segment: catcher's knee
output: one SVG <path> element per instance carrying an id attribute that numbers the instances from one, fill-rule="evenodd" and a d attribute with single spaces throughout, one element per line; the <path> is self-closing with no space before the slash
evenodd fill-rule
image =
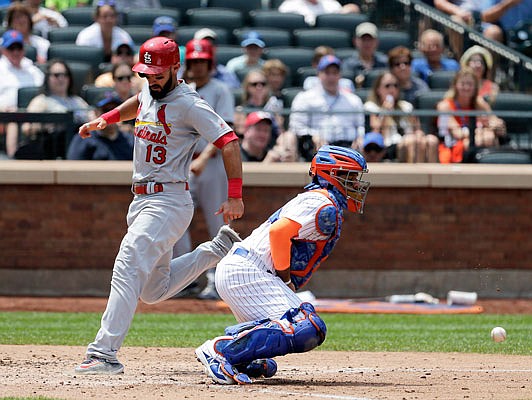
<path id="1" fill-rule="evenodd" d="M 223 354 L 231 364 L 240 364 L 263 358 L 270 358 L 287 354 L 305 352 L 313 349 L 324 342 L 326 334 L 326 326 L 324 322 L 316 313 L 313 306 L 309 303 L 303 303 L 300 307 L 288 310 L 280 319 L 263 322 L 248 330 L 241 333 L 223 349 Z"/>

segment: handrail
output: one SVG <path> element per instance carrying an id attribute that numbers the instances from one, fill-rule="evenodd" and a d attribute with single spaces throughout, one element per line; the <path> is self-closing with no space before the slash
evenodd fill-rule
<path id="1" fill-rule="evenodd" d="M 463 38 L 475 42 L 493 52 L 509 60 L 518 65 L 521 73 L 519 73 L 520 87 L 522 90 L 525 83 L 525 77 L 524 70 L 528 70 L 528 73 L 532 73 L 532 58 L 525 55 L 502 44 L 486 38 L 479 32 L 465 25 L 455 22 L 446 14 L 429 6 L 418 0 L 394 0 L 408 7 L 438 23 L 462 35 Z"/>

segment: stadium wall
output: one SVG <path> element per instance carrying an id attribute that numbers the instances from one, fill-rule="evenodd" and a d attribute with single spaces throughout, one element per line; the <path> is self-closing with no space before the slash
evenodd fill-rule
<path id="1" fill-rule="evenodd" d="M 476 291 L 483 298 L 532 298 L 532 242 L 529 238 L 532 226 L 532 165 L 508 165 L 466 164 L 448 165 L 387 163 L 369 165 L 370 173 L 365 177 L 372 182 L 363 215 L 346 214 L 341 238 L 335 250 L 307 288 L 320 297 L 374 297 L 422 291 L 443 298 L 448 290 Z M 23 161 L 0 161 L 0 295 L 77 296 L 107 296 L 113 262 L 126 228 L 125 218 L 130 200 L 131 162 Z M 303 163 L 285 164 L 244 163 L 244 186 L 245 216 L 233 225 L 244 236 L 286 201 L 297 194 L 308 181 L 308 165 Z M 201 212 L 197 212 L 192 228 L 193 239 L 196 244 L 208 238 Z"/>

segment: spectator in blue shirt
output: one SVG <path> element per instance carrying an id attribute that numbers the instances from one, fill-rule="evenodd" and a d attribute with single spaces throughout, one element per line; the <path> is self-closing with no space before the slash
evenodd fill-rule
<path id="1" fill-rule="evenodd" d="M 458 71 L 460 67 L 458 62 L 452 58 L 443 57 L 444 45 L 444 36 L 439 32 L 432 29 L 427 29 L 421 34 L 419 50 L 424 54 L 425 58 L 417 58 L 412 61 L 412 72 L 416 74 L 427 83 L 430 75 L 435 71 L 439 70 Z"/>
<path id="2" fill-rule="evenodd" d="M 67 159 L 72 160 L 133 160 L 133 149 L 134 143 L 132 135 L 120 131 L 118 124 L 111 124 L 100 131 L 93 131 L 88 139 L 82 139 L 79 135 L 75 135 L 70 143 L 67 155 Z M 115 95 L 106 97 L 97 104 L 97 116 L 109 111 L 121 104 L 121 100 Z"/>

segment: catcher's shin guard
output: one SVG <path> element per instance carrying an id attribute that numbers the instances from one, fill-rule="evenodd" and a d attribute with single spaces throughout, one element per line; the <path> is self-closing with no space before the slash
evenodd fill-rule
<path id="1" fill-rule="evenodd" d="M 302 303 L 299 308 L 290 309 L 280 319 L 266 322 L 240 334 L 236 339 L 226 341 L 220 350 L 229 363 L 236 365 L 250 362 L 254 360 L 284 355 L 290 353 L 306 352 L 318 346 L 325 340 L 326 332 L 326 326 L 323 320 L 317 315 L 313 306 L 309 303 Z"/>

